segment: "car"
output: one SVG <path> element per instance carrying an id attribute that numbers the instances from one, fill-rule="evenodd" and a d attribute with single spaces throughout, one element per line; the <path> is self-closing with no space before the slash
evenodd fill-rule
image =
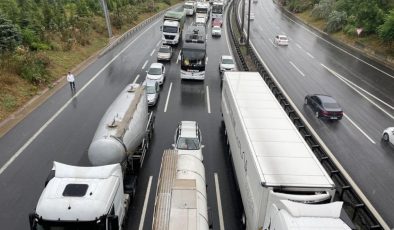
<path id="1" fill-rule="evenodd" d="M 311 94 L 313 95 L 308 95 L 305 97 L 304 104 L 310 106 L 314 112 L 315 113 L 315 117 L 320 118 L 326 118 L 332 120 L 341 120 L 343 116 L 343 111 L 339 104 L 337 103 L 335 99 L 330 96 L 321 94 Z"/>
<path id="2" fill-rule="evenodd" d="M 382 138 L 383 141 L 386 142 L 390 143 L 394 145 L 394 127 L 389 127 L 383 131 Z"/>
<path id="3" fill-rule="evenodd" d="M 157 60 L 160 61 L 170 61 L 172 56 L 172 47 L 168 45 L 161 45 L 157 54 Z"/>
<path id="4" fill-rule="evenodd" d="M 279 45 L 288 46 L 289 42 L 287 36 L 285 35 L 276 35 L 274 41 L 275 44 Z"/>
<path id="5" fill-rule="evenodd" d="M 156 105 L 157 102 L 160 94 L 160 87 L 158 82 L 154 80 L 151 80 L 147 79 L 144 83 L 144 84 L 146 88 L 146 94 L 147 98 L 148 106 L 152 106 Z"/>
<path id="6" fill-rule="evenodd" d="M 217 37 L 221 37 L 221 27 L 219 26 L 213 26 L 211 30 L 211 33 L 212 37 L 217 36 Z"/>
<path id="7" fill-rule="evenodd" d="M 219 66 L 219 70 L 221 73 L 225 71 L 231 71 L 235 70 L 235 63 L 233 57 L 229 55 L 222 55 L 221 58 Z"/>
<path id="8" fill-rule="evenodd" d="M 205 145 L 202 145 L 202 138 L 198 123 L 195 121 L 180 121 L 175 133 L 174 140 L 173 148 L 178 151 L 179 155 L 190 154 L 194 155 L 201 160 L 203 160 L 202 149 Z"/>
<path id="9" fill-rule="evenodd" d="M 217 26 L 222 27 L 223 22 L 222 19 L 218 18 L 217 18 L 213 20 L 212 23 L 212 27 Z"/>
<path id="10" fill-rule="evenodd" d="M 158 81 L 157 82 L 161 85 L 164 83 L 165 77 L 165 68 L 163 64 L 161 63 L 152 63 L 147 73 L 146 79 Z"/>

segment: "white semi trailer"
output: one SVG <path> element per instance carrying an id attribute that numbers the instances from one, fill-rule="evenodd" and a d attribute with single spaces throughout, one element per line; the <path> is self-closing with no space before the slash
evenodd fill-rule
<path id="1" fill-rule="evenodd" d="M 45 187 L 37 204 L 35 212 L 29 215 L 31 230 L 61 229 L 66 230 L 111 230 L 122 229 L 130 201 L 135 195 L 137 179 L 137 171 L 141 167 L 152 136 L 154 118 L 153 113 L 148 113 L 148 108 L 145 87 L 137 84 L 129 84 L 120 94 L 107 110 L 99 124 L 88 151 L 88 157 L 93 167 L 80 167 L 61 164 L 56 162 L 46 182 Z"/>
<path id="2" fill-rule="evenodd" d="M 206 190 L 205 169 L 201 160 L 203 156 L 195 156 L 195 151 L 187 151 L 165 150 L 163 154 L 158 183 L 155 202 L 152 229 L 155 230 L 208 230 L 210 226 L 208 218 L 207 197 Z"/>
<path id="3" fill-rule="evenodd" d="M 229 145 L 229 151 L 232 161 L 244 208 L 244 214 L 242 220 L 245 228 L 250 230 L 271 229 L 281 230 L 298 229 L 351 229 L 340 218 L 342 202 L 334 202 L 335 185 L 324 169 L 260 75 L 256 72 L 224 72 L 221 106 L 227 138 Z"/>

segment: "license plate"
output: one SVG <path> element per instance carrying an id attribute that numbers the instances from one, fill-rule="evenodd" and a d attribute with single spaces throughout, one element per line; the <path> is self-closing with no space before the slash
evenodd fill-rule
<path id="1" fill-rule="evenodd" d="M 336 117 L 332 117 L 329 119 L 333 119 L 334 120 L 338 118 Z"/>

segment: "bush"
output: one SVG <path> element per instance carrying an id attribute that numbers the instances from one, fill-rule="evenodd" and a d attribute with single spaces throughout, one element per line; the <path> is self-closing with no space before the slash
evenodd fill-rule
<path id="1" fill-rule="evenodd" d="M 328 19 L 328 18 L 330 14 L 333 10 L 335 2 L 335 0 L 322 0 L 317 4 L 315 4 L 311 14 L 314 18 L 321 19 Z"/>
<path id="2" fill-rule="evenodd" d="M 313 3 L 311 0 L 290 0 L 288 4 L 288 9 L 293 12 L 295 13 L 299 13 L 304 11 L 311 7 L 312 7 Z"/>
<path id="3" fill-rule="evenodd" d="M 336 32 L 341 30 L 347 22 L 347 17 L 346 12 L 342 12 L 334 11 L 329 15 L 326 28 L 326 31 L 330 33 L 332 32 Z"/>
<path id="4" fill-rule="evenodd" d="M 34 55 L 33 54 L 29 54 L 25 57 L 23 65 L 20 70 L 20 76 L 24 79 L 28 80 L 31 84 L 38 85 L 42 84 L 50 82 L 49 81 L 50 76 L 48 70 L 47 72 L 47 67 L 50 63 L 50 61 L 48 57 L 42 54 L 38 54 Z"/>
<path id="5" fill-rule="evenodd" d="M 384 20 L 384 24 L 380 25 L 378 28 L 378 34 L 381 39 L 385 42 L 393 42 L 394 40 L 394 10 L 391 10 L 389 14 L 387 14 Z"/>

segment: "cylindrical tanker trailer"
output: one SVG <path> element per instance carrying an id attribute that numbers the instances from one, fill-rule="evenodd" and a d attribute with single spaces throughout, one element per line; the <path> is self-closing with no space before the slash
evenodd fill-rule
<path id="1" fill-rule="evenodd" d="M 125 88 L 106 111 L 99 124 L 88 151 L 89 160 L 93 166 L 99 166 L 120 163 L 123 168 L 135 165 L 136 161 L 141 166 L 151 138 L 153 130 L 153 123 L 154 119 L 153 114 L 148 112 L 148 108 L 145 89 L 144 85 L 134 84 L 130 84 Z"/>

